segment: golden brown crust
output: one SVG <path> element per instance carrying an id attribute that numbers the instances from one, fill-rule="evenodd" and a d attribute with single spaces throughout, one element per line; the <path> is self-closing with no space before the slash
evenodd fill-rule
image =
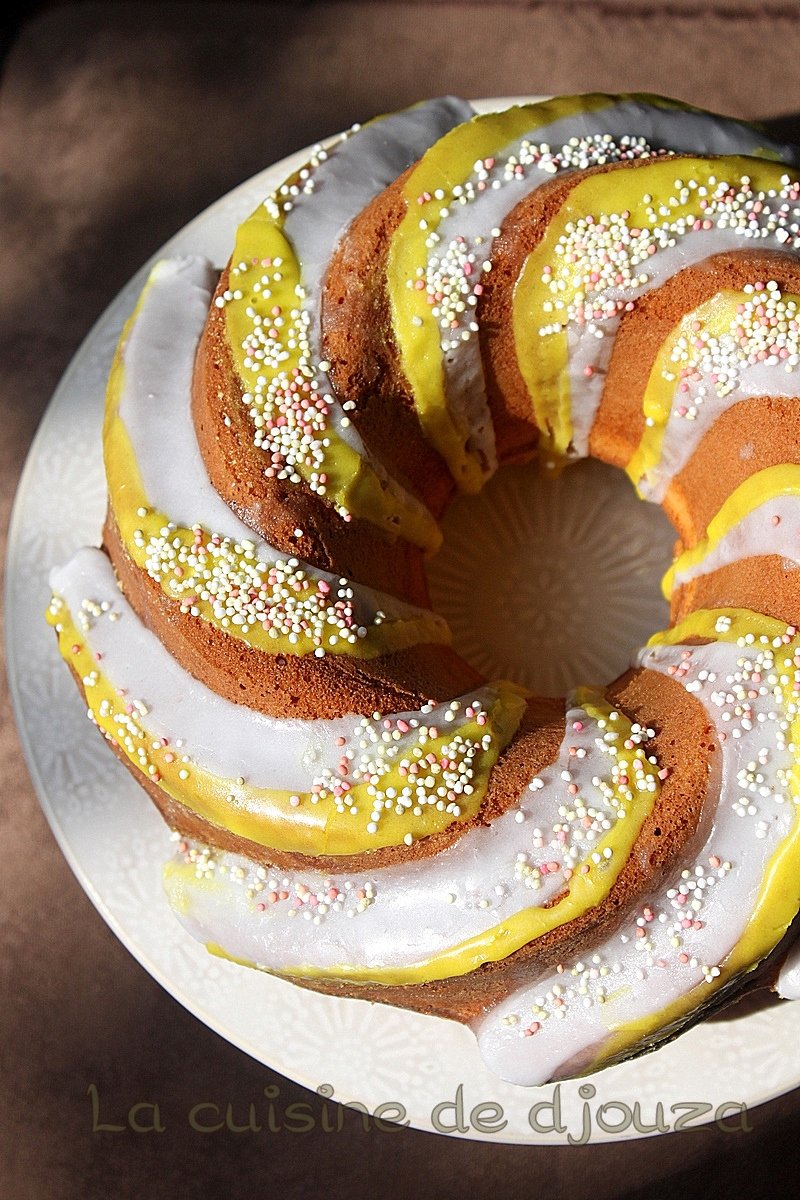
<path id="1" fill-rule="evenodd" d="M 305 483 L 294 484 L 264 475 L 266 455 L 254 445 L 252 421 L 245 406 L 228 344 L 223 311 L 212 303 L 196 360 L 193 389 L 193 416 L 199 445 L 210 479 L 216 490 L 250 528 L 281 553 L 294 555 L 324 570 L 334 571 L 418 605 L 428 605 L 422 552 L 401 539 L 391 539 L 370 522 L 355 517 L 347 523 L 329 502 L 312 492 Z M 215 296 L 226 290 L 228 274 L 225 268 Z"/>
<path id="2" fill-rule="evenodd" d="M 271 654 L 252 647 L 204 620 L 182 612 L 178 603 L 165 594 L 159 584 L 133 562 L 123 545 L 112 514 L 108 515 L 104 529 L 104 544 L 130 605 L 185 669 L 216 692 L 235 703 L 241 703 L 269 715 L 304 719 L 333 718 L 355 713 L 415 711 L 430 699 L 437 703 L 481 685 L 484 680 L 447 645 L 420 645 L 375 659 L 359 659 L 345 655 L 329 655 L 321 659 L 308 655 Z"/>
<path id="3" fill-rule="evenodd" d="M 545 183 L 520 201 L 505 218 L 492 245 L 491 255 L 492 269 L 482 280 L 483 291 L 476 310 L 487 395 L 494 427 L 498 457 L 501 462 L 516 461 L 529 457 L 536 447 L 539 438 L 527 388 L 519 368 L 512 316 L 514 289 L 526 259 L 542 239 L 550 222 L 571 190 L 579 180 L 576 176 L 566 175 Z M 539 335 L 531 331 L 531 339 Z"/>
<path id="4" fill-rule="evenodd" d="M 531 191 L 506 216 L 492 245 L 491 256 L 492 269 L 482 280 L 483 290 L 476 309 L 485 380 L 500 462 L 514 461 L 529 456 L 535 449 L 539 434 L 536 428 L 529 393 L 519 367 L 514 326 L 512 318 L 514 291 L 526 260 L 540 242 L 572 190 L 590 176 L 622 170 L 630 171 L 647 165 L 647 159 L 637 161 L 612 163 L 560 175 Z M 539 332 L 532 329 L 529 335 L 534 344 Z M 605 452 L 596 455 L 606 461 Z"/>
<path id="5" fill-rule="evenodd" d="M 322 319 L 325 352 L 331 364 L 330 377 L 340 398 L 355 405 L 351 415 L 363 439 L 382 463 L 428 505 L 435 516 L 440 516 L 453 494 L 454 484 L 444 463 L 423 434 L 407 381 L 402 371 L 392 331 L 385 272 L 391 238 L 405 215 L 406 203 L 402 192 L 408 171 L 371 202 L 356 218 L 331 258 L 323 292 Z"/>
<path id="6" fill-rule="evenodd" d="M 798 598 L 800 579 L 798 564 L 786 560 L 776 555 L 760 555 L 738 561 L 696 578 L 674 589 L 671 598 L 671 622 L 676 623 L 693 611 L 705 608 L 742 608 L 771 616 L 789 625 L 796 625 L 800 619 L 800 605 Z"/>
<path id="7" fill-rule="evenodd" d="M 701 440 L 689 462 L 671 483 L 662 506 L 681 537 L 684 547 L 692 547 L 705 536 L 707 525 L 733 491 L 749 477 L 766 468 L 787 463 L 800 464 L 800 406 L 796 399 L 781 397 L 754 397 L 738 402 L 721 414 Z"/>
<path id="8" fill-rule="evenodd" d="M 485 964 L 472 973 L 427 983 L 397 986 L 375 985 L 347 985 L 328 980 L 298 980 L 302 985 L 327 994 L 349 995 L 467 1022 L 537 972 L 555 968 L 560 962 L 581 957 L 599 928 L 607 935 L 623 920 L 645 888 L 666 871 L 695 832 L 704 801 L 711 757 L 718 752 L 711 723 L 704 708 L 677 683 L 651 671 L 630 671 L 609 688 L 609 696 L 628 715 L 656 731 L 648 749 L 668 773 L 653 811 L 644 823 L 633 850 L 604 902 L 497 962 Z"/>
<path id="9" fill-rule="evenodd" d="M 747 250 L 716 255 L 679 272 L 661 285 L 637 299 L 631 311 L 622 314 L 606 377 L 602 402 L 590 436 L 590 454 L 612 465 L 625 467 L 637 448 L 645 431 L 642 401 L 653 366 L 665 340 L 684 316 L 722 290 L 741 291 L 746 284 L 774 279 L 784 291 L 800 293 L 800 260 L 787 254 Z M 725 442 L 715 436 L 713 440 L 722 446 Z"/>

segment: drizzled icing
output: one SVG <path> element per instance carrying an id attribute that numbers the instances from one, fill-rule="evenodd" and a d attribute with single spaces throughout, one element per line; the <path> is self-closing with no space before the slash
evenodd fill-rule
<path id="1" fill-rule="evenodd" d="M 697 545 L 681 554 L 667 573 L 663 585 L 665 594 L 669 596 L 673 588 L 747 557 L 758 555 L 780 555 L 789 563 L 800 563 L 800 465 L 782 464 L 756 472 L 750 476 L 729 495 L 718 512 L 708 524 L 706 535 Z"/>
<path id="2" fill-rule="evenodd" d="M 433 857 L 345 876 L 310 872 L 266 872 L 241 858 L 186 844 L 165 871 L 166 892 L 177 914 L 193 935 L 238 960 L 295 976 L 330 976 L 355 982 L 410 983 L 462 974 L 510 953 L 603 900 L 625 864 L 634 841 L 660 790 L 658 765 L 643 747 L 654 732 L 631 722 L 599 696 L 582 689 L 567 706 L 565 734 L 556 761 L 533 778 L 512 807 L 488 824 L 466 831 L 458 842 Z M 368 899 L 352 922 L 352 898 Z"/>
<path id="3" fill-rule="evenodd" d="M 800 800 L 795 753 L 800 682 L 800 643 L 794 629 L 742 609 L 696 613 L 676 628 L 654 638 L 639 657 L 640 666 L 676 679 L 706 707 L 717 741 L 701 825 L 679 864 L 644 900 L 620 931 L 600 939 L 577 960 L 531 981 L 473 1024 L 486 1064 L 507 1080 L 530 1085 L 595 1066 L 680 1021 L 739 973 L 751 968 L 777 945 L 800 906 L 800 824 L 796 807 Z M 692 635 L 717 639 L 705 645 L 682 644 Z"/>
<path id="4" fill-rule="evenodd" d="M 222 698 L 193 678 L 141 622 L 118 589 L 110 563 L 101 551 L 86 548 L 50 576 L 54 596 L 48 616 L 59 632 L 60 651 L 82 681 L 91 717 L 143 775 L 180 803 L 210 821 L 261 846 L 313 854 L 348 854 L 411 841 L 471 817 L 479 809 L 496 758 L 515 731 L 525 704 L 520 688 L 504 682 L 480 688 L 470 695 L 416 712 L 311 721 L 273 718 Z"/>
<path id="5" fill-rule="evenodd" d="M 420 642 L 449 641 L 446 624 L 434 614 L 310 565 L 254 538 L 252 531 L 235 516 L 211 485 L 200 452 L 191 415 L 191 388 L 193 363 L 212 294 L 214 274 L 211 264 L 201 258 L 167 259 L 155 265 L 133 315 L 122 335 L 109 385 L 104 436 L 104 451 L 111 507 L 128 553 L 182 609 L 263 651 L 296 655 L 341 653 L 370 658 Z"/>
<path id="6" fill-rule="evenodd" d="M 749 248 L 789 250 L 800 246 L 796 223 L 800 210 L 800 186 L 784 165 L 737 157 L 712 159 L 686 158 L 645 163 L 635 169 L 591 175 L 578 182 L 568 194 L 521 271 L 514 293 L 513 320 L 518 360 L 536 415 L 538 428 L 545 432 L 548 447 L 555 455 L 585 454 L 588 448 L 574 435 L 577 426 L 572 407 L 581 413 L 581 426 L 588 434 L 601 399 L 605 374 L 621 316 L 637 299 L 683 269 L 721 251 Z M 571 402 L 570 361 L 578 354 L 584 379 Z"/>
<path id="7" fill-rule="evenodd" d="M 798 320 L 798 297 L 782 293 L 776 280 L 747 284 L 741 292 L 721 291 L 685 316 L 666 339 L 653 364 L 643 400 L 646 427 L 641 443 L 626 469 L 642 497 L 658 502 L 663 500 L 670 483 L 688 462 L 700 441 L 722 413 L 741 400 L 758 395 L 800 397 L 800 324 Z"/>
<path id="8" fill-rule="evenodd" d="M 767 496 L 764 501 L 743 515 L 702 557 L 692 562 L 680 560 L 674 571 L 665 577 L 664 590 L 668 593 L 694 579 L 747 558 L 766 555 L 778 555 L 783 561 L 784 568 L 800 564 L 800 495 L 794 492 L 785 495 Z"/>
<path id="9" fill-rule="evenodd" d="M 242 400 L 253 422 L 255 443 L 264 454 L 266 475 L 294 483 L 305 482 L 312 491 L 330 501 L 343 517 L 360 516 L 429 550 L 440 544 L 438 529 L 426 509 L 392 479 L 367 452 L 350 419 L 330 387 L 320 340 L 320 300 L 323 273 L 337 242 L 357 213 L 446 131 L 472 114 L 471 106 L 460 100 L 445 97 L 390 116 L 353 131 L 329 151 L 318 147 L 311 162 L 267 200 L 238 230 L 227 289 L 216 301 L 223 308 L 231 353 L 243 387 Z"/>
<path id="10" fill-rule="evenodd" d="M 387 278 L 395 338 L 422 424 L 463 490 L 476 490 L 495 466 L 493 434 L 486 401 L 475 311 L 486 271 L 491 269 L 491 245 L 506 215 L 524 196 L 560 172 L 672 151 L 713 153 L 761 153 L 765 138 L 751 127 L 698 112 L 651 97 L 588 95 L 562 98 L 479 116 L 442 137 L 422 158 L 407 179 L 404 190 L 408 211 L 393 237 L 387 262 Z M 573 393 L 581 401 L 573 418 L 576 451 L 585 455 L 596 390 L 584 375 L 577 345 Z M 519 334 L 528 343 L 534 333 L 529 323 Z"/>

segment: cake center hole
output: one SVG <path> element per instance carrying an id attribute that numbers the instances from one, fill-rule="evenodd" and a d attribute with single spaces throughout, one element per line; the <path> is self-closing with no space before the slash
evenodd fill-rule
<path id="1" fill-rule="evenodd" d="M 651 634 L 667 625 L 669 610 L 660 588 L 661 578 L 670 563 L 676 533 L 658 506 L 640 501 L 625 473 L 590 459 L 569 467 L 555 478 L 544 475 L 536 463 L 502 468 L 478 496 L 458 496 L 443 522 L 444 544 L 427 569 L 433 607 L 449 622 L 456 650 L 487 678 L 507 678 L 541 694 L 561 695 L 580 684 L 603 685 L 624 671 Z"/>

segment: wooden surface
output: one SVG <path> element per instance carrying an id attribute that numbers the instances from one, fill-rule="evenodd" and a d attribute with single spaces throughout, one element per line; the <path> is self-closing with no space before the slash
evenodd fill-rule
<path id="1" fill-rule="evenodd" d="M 94 320 L 135 270 L 164 240 L 221 193 L 284 154 L 361 119 L 446 90 L 478 96 L 599 89 L 661 91 L 735 115 L 772 118 L 788 137 L 800 106 L 800 24 L 792 3 L 591 3 L 419 3 L 237 4 L 97 4 L 50 6 L 19 28 L 0 81 L 0 154 L 3 230 L 0 246 L 0 407 L 0 530 L 4 533 L 19 473 L 36 424 L 64 368 Z M 7 694 L 1 690 L 0 719 L 2 865 L 0 869 L 0 1196 L 23 1200 L 148 1196 L 386 1197 L 470 1195 L 504 1197 L 727 1196 L 745 1180 L 750 1197 L 767 1196 L 790 1187 L 800 1167 L 797 1131 L 800 1092 L 750 1113 L 751 1133 L 708 1130 L 635 1143 L 562 1150 L 467 1144 L 416 1132 L 366 1129 L 350 1114 L 341 1133 L 323 1131 L 318 1099 L 250 1060 L 199 1023 L 162 991 L 112 936 L 69 871 L 38 808 L 16 740 Z M 200 1133 L 185 1120 L 191 1106 L 207 1098 L 240 1114 L 270 1086 L 279 1087 L 279 1104 L 307 1100 L 318 1120 L 313 1133 Z M 125 1124 L 131 1105 L 158 1102 L 166 1129 L 162 1133 L 92 1132 L 91 1085 L 95 1085 L 105 1123 Z"/>

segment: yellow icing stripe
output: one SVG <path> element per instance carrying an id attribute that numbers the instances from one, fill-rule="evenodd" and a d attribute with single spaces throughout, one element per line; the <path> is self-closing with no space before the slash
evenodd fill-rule
<path id="1" fill-rule="evenodd" d="M 325 969 L 307 966 L 271 972 L 293 978 L 333 978 L 356 984 L 376 983 L 389 986 L 421 983 L 467 974 L 484 963 L 501 960 L 535 939 L 576 918 L 605 899 L 626 863 L 646 817 L 651 812 L 660 790 L 657 764 L 650 763 L 642 751 L 637 751 L 638 767 L 650 782 L 650 789 L 632 790 L 625 797 L 621 785 L 615 780 L 607 781 L 621 807 L 620 816 L 581 863 L 576 866 L 560 898 L 547 907 L 533 907 L 520 911 L 494 927 L 424 961 L 406 965 L 387 967 L 357 967 L 341 964 Z M 577 703 L 594 719 L 607 719 L 612 709 L 599 694 L 582 689 L 576 696 Z M 193 864 L 178 863 L 170 866 L 170 892 L 182 875 L 191 887 L 214 885 L 193 879 Z M 616 728 L 620 744 L 630 733 L 630 723 L 618 718 Z M 208 947 L 215 953 L 225 954 L 219 947 Z"/>
<path id="2" fill-rule="evenodd" d="M 591 276 L 602 260 L 603 242 L 614 251 L 629 238 L 638 242 L 640 256 L 627 254 L 628 287 L 634 289 L 647 281 L 646 263 L 650 253 L 676 235 L 691 235 L 697 221 L 709 218 L 708 200 L 722 179 L 735 184 L 747 176 L 753 191 L 779 191 L 786 181 L 786 166 L 738 156 L 703 159 L 686 156 L 679 159 L 654 159 L 637 166 L 589 175 L 571 189 L 521 271 L 514 293 L 513 322 L 519 367 L 527 387 L 538 426 L 544 437 L 544 450 L 558 457 L 566 456 L 573 435 L 569 385 L 564 368 L 568 360 L 567 328 L 572 319 L 570 309 L 579 309 L 600 324 L 619 310 L 602 298 Z M 593 313 L 591 299 L 597 295 L 598 311 Z M 619 286 L 620 280 L 609 279 L 608 286 Z M 668 226 L 669 233 L 653 233 Z"/>
<path id="3" fill-rule="evenodd" d="M 139 772 L 177 802 L 218 827 L 270 849 L 313 855 L 347 855 L 402 844 L 408 835 L 415 839 L 437 833 L 478 813 L 492 769 L 501 751 L 514 735 L 525 707 L 524 692 L 513 683 L 497 683 L 498 696 L 480 723 L 479 718 L 461 719 L 442 734 L 419 730 L 398 763 L 382 762 L 379 782 L 359 782 L 347 792 L 347 808 L 334 792 L 335 781 L 326 782 L 316 795 L 253 787 L 245 781 L 217 777 L 191 761 L 184 747 L 180 751 L 147 733 L 135 700 L 121 696 L 116 685 L 99 668 L 85 634 L 79 630 L 64 602 L 55 597 L 46 618 L 57 629 L 60 653 L 83 683 L 88 710 L 104 735 L 120 749 Z M 408 783 L 408 765 L 420 764 L 441 776 L 445 769 L 441 762 L 469 761 L 471 790 L 459 795 L 460 811 L 456 817 L 450 805 L 423 804 L 399 810 L 385 805 L 374 833 L 367 831 L 377 792 L 393 789 L 399 797 Z"/>
<path id="4" fill-rule="evenodd" d="M 403 368 L 425 434 L 445 460 L 459 488 L 469 493 L 480 489 L 487 473 L 468 445 L 469 431 L 461 418 L 450 409 L 446 392 L 440 328 L 424 290 L 414 287 L 420 267 L 427 261 L 429 240 L 442 221 L 442 191 L 449 197 L 454 187 L 470 178 L 477 161 L 496 155 L 521 136 L 576 113 L 596 111 L 625 97 L 586 95 L 559 98 L 545 103 L 512 107 L 502 112 L 480 115 L 450 131 L 422 156 L 403 186 L 407 212 L 393 236 L 386 264 L 386 278 L 395 338 Z"/>
<path id="5" fill-rule="evenodd" d="M 698 361 L 709 356 L 709 344 L 721 343 L 721 351 L 728 363 L 732 354 L 740 367 L 775 352 L 772 344 L 778 339 L 784 356 L 795 353 L 797 341 L 794 329 L 800 296 L 782 292 L 772 282 L 767 288 L 750 286 L 743 291 L 723 290 L 683 316 L 665 340 L 653 364 L 643 398 L 643 412 L 646 423 L 640 444 L 625 470 L 637 488 L 660 463 L 664 439 L 669 422 L 677 417 L 689 419 L 693 414 L 680 406 L 680 386 L 683 379 L 694 377 Z M 724 374 L 720 396 L 728 395 L 733 389 L 729 374 Z"/>
<path id="6" fill-rule="evenodd" d="M 695 1010 L 712 999 L 718 990 L 736 977 L 754 971 L 779 943 L 800 910 L 800 766 L 796 757 L 789 775 L 789 783 L 795 806 L 793 827 L 769 860 L 751 915 L 739 940 L 720 966 L 720 974 L 711 982 L 705 982 L 656 1013 L 637 1021 L 609 1025 L 612 1036 L 587 1071 L 596 1070 L 611 1059 L 619 1057 L 645 1039 L 668 1034 Z M 786 646 L 782 657 L 776 657 L 775 674 L 797 679 L 800 639 L 787 637 L 785 625 L 769 617 L 746 610 L 698 610 L 673 630 L 650 640 L 677 643 L 689 636 L 713 637 L 727 641 L 766 638 L 772 646 Z M 794 702 L 791 714 L 791 742 L 800 747 L 800 714 Z M 719 630 L 720 619 L 730 627 Z"/>
<path id="7" fill-rule="evenodd" d="M 786 463 L 766 468 L 751 475 L 729 495 L 717 513 L 708 524 L 706 537 L 690 549 L 684 551 L 675 561 L 665 575 L 661 585 L 664 595 L 669 599 L 677 575 L 697 566 L 717 547 L 724 537 L 750 513 L 767 501 L 786 495 L 800 495 L 800 465 Z M 763 551 L 768 554 L 770 547 L 764 546 Z"/>
<path id="8" fill-rule="evenodd" d="M 658 1012 L 638 1021 L 609 1026 L 612 1036 L 606 1043 L 602 1052 L 587 1069 L 586 1073 L 596 1070 L 610 1060 L 618 1057 L 644 1040 L 659 1035 L 668 1036 L 681 1022 L 713 997 L 724 984 L 755 969 L 778 944 L 797 915 L 800 904 L 800 821 L 796 813 L 793 828 L 769 861 L 753 910 L 740 940 L 720 966 L 720 974 L 710 983 L 704 982 Z M 800 800 L 796 767 L 791 774 L 791 786 L 796 805 Z M 793 724 L 794 737 L 800 736 L 796 720 Z"/>
<path id="9" fill-rule="evenodd" d="M 763 637 L 772 640 L 774 645 L 787 644 L 787 625 L 776 619 L 749 609 L 735 608 L 719 608 L 715 609 L 699 609 L 689 614 L 677 624 L 655 634 L 648 640 L 647 646 L 680 644 L 695 639 L 732 642 L 740 638 L 747 639 L 747 645 L 755 639 Z"/>
<path id="10" fill-rule="evenodd" d="M 290 480 L 294 474 L 342 512 L 369 520 L 393 537 L 399 536 L 429 552 L 441 544 L 441 531 L 426 508 L 392 481 L 381 479 L 365 457 L 341 438 L 329 421 L 321 421 L 308 406 L 295 416 L 319 367 L 310 361 L 300 301 L 303 295 L 301 271 L 294 249 L 280 226 L 280 218 L 271 217 L 263 204 L 237 229 L 230 276 L 231 299 L 224 304 L 228 339 L 235 368 L 251 404 L 251 415 L 266 431 L 292 428 L 294 438 Z M 255 325 L 264 332 L 266 357 L 259 360 L 249 356 Z M 258 376 L 269 378 L 259 405 Z"/>
<path id="11" fill-rule="evenodd" d="M 676 387 L 679 371 L 675 364 L 682 342 L 691 346 L 699 325 L 709 336 L 718 337 L 729 332 L 736 321 L 736 307 L 750 298 L 743 292 L 726 291 L 718 293 L 689 313 L 685 314 L 665 340 L 653 364 L 643 398 L 643 412 L 646 424 L 640 444 L 625 469 L 635 486 L 659 463 L 666 428 L 671 416 L 676 397 Z"/>
<path id="12" fill-rule="evenodd" d="M 445 622 L 431 612 L 402 618 L 385 617 L 382 613 L 367 627 L 354 618 L 352 607 L 343 612 L 335 587 L 299 566 L 290 567 L 287 559 L 276 555 L 275 563 L 258 563 L 254 542 L 235 542 L 198 526 L 190 528 L 174 524 L 168 515 L 150 506 L 130 439 L 119 412 L 125 382 L 124 351 L 149 287 L 148 282 L 120 340 L 109 377 L 103 435 L 104 456 L 110 503 L 123 543 L 131 559 L 158 583 L 165 594 L 181 606 L 181 612 L 191 613 L 247 645 L 267 653 L 300 656 L 322 651 L 367 659 L 426 643 L 448 643 L 451 637 Z"/>

